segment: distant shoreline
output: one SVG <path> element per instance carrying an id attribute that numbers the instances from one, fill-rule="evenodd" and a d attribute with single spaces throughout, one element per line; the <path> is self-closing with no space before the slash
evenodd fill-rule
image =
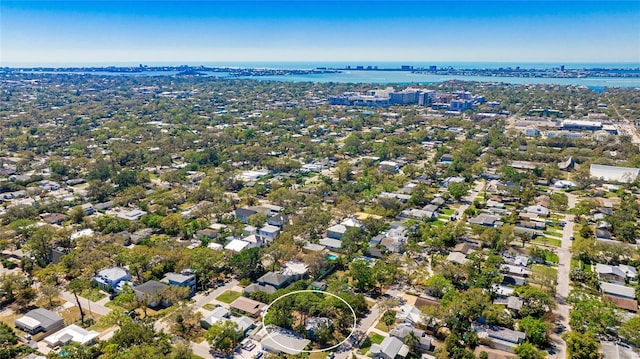
<path id="1" fill-rule="evenodd" d="M 141 74 L 148 72 L 158 73 L 167 72 L 178 72 L 178 75 L 198 75 L 204 72 L 225 73 L 229 77 L 248 77 L 302 75 L 307 75 L 361 71 L 407 72 L 418 74 L 449 76 L 478 76 L 501 77 L 538 78 L 640 78 L 640 67 L 633 68 L 605 67 L 584 68 L 580 69 L 559 67 L 543 68 L 500 67 L 496 68 L 455 68 L 451 66 L 441 67 L 436 66 L 422 67 L 407 65 L 396 67 L 366 66 L 362 65 L 338 67 L 317 67 L 313 69 L 276 69 L 253 67 L 242 68 L 228 67 L 188 66 L 141 66 L 68 67 L 31 67 L 15 68 L 3 67 L 2 71 L 8 72 L 53 73 L 97 73 L 101 72 L 126 74 L 130 73 Z"/>

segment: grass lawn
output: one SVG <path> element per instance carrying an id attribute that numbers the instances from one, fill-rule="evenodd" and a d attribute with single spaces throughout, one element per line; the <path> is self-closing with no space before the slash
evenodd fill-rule
<path id="1" fill-rule="evenodd" d="M 448 217 L 452 215 L 455 211 L 455 209 L 447 208 L 446 208 L 442 210 L 442 213 L 448 216 Z"/>
<path id="2" fill-rule="evenodd" d="M 531 270 L 533 274 L 538 274 L 547 277 L 557 278 L 557 269 L 553 267 L 549 267 L 535 264 L 531 266 Z"/>
<path id="3" fill-rule="evenodd" d="M 375 333 L 373 333 L 373 334 L 369 336 L 370 340 L 370 345 L 361 347 L 358 352 L 363 355 L 366 355 L 369 351 L 372 344 L 379 344 L 383 341 L 385 337 L 379 334 Z"/>
<path id="4" fill-rule="evenodd" d="M 558 263 L 559 262 L 559 258 L 558 255 L 552 252 L 548 252 L 547 251 L 545 260 L 548 262 L 554 263 Z"/>
<path id="5" fill-rule="evenodd" d="M 389 332 L 395 325 L 395 323 L 389 327 L 388 327 L 381 321 L 379 321 L 375 328 L 385 332 Z"/>
<path id="6" fill-rule="evenodd" d="M 204 309 L 209 310 L 213 310 L 217 307 L 213 304 L 209 303 L 203 306 Z"/>
<path id="7" fill-rule="evenodd" d="M 110 301 L 106 303 L 105 306 L 106 307 L 116 310 L 120 310 L 124 311 L 125 309 L 117 305 L 111 301 Z"/>
<path id="8" fill-rule="evenodd" d="M 570 269 L 572 270 L 576 268 L 581 268 L 581 265 L 579 260 L 575 258 L 572 258 L 570 263 Z"/>
<path id="9" fill-rule="evenodd" d="M 232 291 L 227 290 L 216 298 L 216 300 L 229 304 L 242 295 L 240 292 Z"/>
<path id="10" fill-rule="evenodd" d="M 545 245 L 550 246 L 561 247 L 561 241 L 562 240 L 553 238 L 545 237 L 540 237 L 542 238 L 538 238 L 535 240 L 531 241 L 531 243 Z"/>
<path id="11" fill-rule="evenodd" d="M 80 296 L 94 302 L 96 302 L 106 297 L 108 295 L 97 288 L 89 288 L 84 290 L 83 290 Z"/>
<path id="12" fill-rule="evenodd" d="M 312 352 L 314 353 L 310 353 L 309 358 L 310 359 L 323 359 L 327 357 L 327 352 Z"/>
<path id="13" fill-rule="evenodd" d="M 434 227 L 438 227 L 444 225 L 444 222 L 439 220 L 435 220 L 437 221 L 430 222 L 430 225 Z"/>
<path id="14" fill-rule="evenodd" d="M 561 233 L 563 232 L 553 229 L 550 228 L 550 227 L 546 227 L 548 228 L 542 232 L 546 235 L 552 236 L 559 237 L 561 238 L 563 234 Z"/>
<path id="15" fill-rule="evenodd" d="M 59 315 L 63 317 L 66 324 L 71 324 L 79 322 L 81 317 L 79 308 L 76 306 L 63 310 Z M 95 313 L 90 312 L 88 308 L 83 307 L 83 311 L 85 315 L 85 323 L 89 318 L 97 322 L 102 316 Z"/>
<path id="16" fill-rule="evenodd" d="M 56 296 L 54 298 L 53 296 L 51 301 L 52 305 L 50 305 L 49 299 L 45 297 L 39 298 L 36 302 L 35 304 L 39 307 L 45 308 L 46 309 L 50 309 L 55 308 L 64 304 L 65 302 L 66 301 L 61 298 Z"/>
<path id="17" fill-rule="evenodd" d="M 15 328 L 14 320 L 22 316 L 22 314 L 18 314 L 14 312 L 13 314 L 0 317 L 0 322 L 2 322 L 8 325 L 9 327 L 14 328 Z"/>

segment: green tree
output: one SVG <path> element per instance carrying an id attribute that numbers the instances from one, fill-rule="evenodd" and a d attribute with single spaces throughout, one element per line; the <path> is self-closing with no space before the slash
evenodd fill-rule
<path id="1" fill-rule="evenodd" d="M 387 326 L 387 330 L 390 330 L 392 325 L 396 322 L 396 312 L 391 310 L 390 310 L 383 313 L 381 321 Z"/>
<path id="2" fill-rule="evenodd" d="M 249 248 L 251 249 L 244 250 L 234 255 L 230 260 L 229 264 L 236 274 L 240 279 L 247 278 L 253 281 L 257 279 L 265 273 L 262 263 L 259 248 Z"/>
<path id="3" fill-rule="evenodd" d="M 455 289 L 452 282 L 444 277 L 442 274 L 436 274 L 427 279 L 424 284 L 427 291 L 428 291 L 434 296 L 438 298 L 442 298 L 445 294 L 451 290 Z"/>
<path id="4" fill-rule="evenodd" d="M 69 218 L 73 224 L 81 224 L 86 214 L 86 211 L 81 207 L 83 206 L 75 206 L 69 213 Z"/>
<path id="5" fill-rule="evenodd" d="M 547 344 L 548 340 L 546 335 L 547 329 L 547 324 L 542 320 L 528 316 L 522 319 L 521 319 L 518 325 L 520 331 L 524 331 L 526 335 L 527 341 L 539 347 L 542 347 Z"/>
<path id="6" fill-rule="evenodd" d="M 448 186 L 447 190 L 452 197 L 457 200 L 459 200 L 464 196 L 465 196 L 470 188 L 468 184 L 466 183 L 452 183 Z"/>
<path id="7" fill-rule="evenodd" d="M 625 338 L 635 345 L 636 347 L 640 347 L 640 317 L 636 316 L 626 322 L 621 325 L 620 330 L 620 336 Z"/>
<path id="8" fill-rule="evenodd" d="M 588 331 L 583 333 L 576 331 L 572 331 L 564 334 L 563 337 L 567 345 L 568 354 L 571 359 L 599 359 L 600 357 L 599 348 L 600 350 L 600 344 L 594 333 Z"/>
<path id="9" fill-rule="evenodd" d="M 208 329 L 205 338 L 212 346 L 212 347 L 221 352 L 227 354 L 231 354 L 237 345 L 239 337 L 239 327 L 235 322 L 228 320 L 215 323 Z"/>
<path id="10" fill-rule="evenodd" d="M 10 326 L 3 322 L 0 322 L 0 358 L 14 358 L 17 353 L 17 348 L 14 347 L 17 344 L 19 339 L 14 330 Z"/>
<path id="11" fill-rule="evenodd" d="M 267 215 L 264 213 L 260 212 L 253 215 L 249 216 L 248 220 L 248 224 L 257 228 L 260 228 L 266 223 L 267 219 Z"/>
<path id="12" fill-rule="evenodd" d="M 550 198 L 549 207 L 554 210 L 559 211 L 564 211 L 567 209 L 568 205 L 568 197 L 565 193 L 559 192 L 555 192 L 550 195 Z"/>
<path id="13" fill-rule="evenodd" d="M 519 358 L 524 359 L 542 359 L 546 358 L 545 353 L 537 349 L 535 346 L 528 342 L 525 342 L 520 344 L 515 348 L 515 352 Z"/>
<path id="14" fill-rule="evenodd" d="M 161 222 L 161 226 L 164 231 L 169 235 L 177 235 L 182 229 L 184 227 L 184 223 L 179 213 L 172 213 L 163 218 Z"/>
<path id="15" fill-rule="evenodd" d="M 574 301 L 572 310 L 570 314 L 570 319 L 569 324 L 573 330 L 583 333 L 588 332 L 599 334 L 604 334 L 610 328 L 617 327 L 620 321 L 619 317 L 612 303 L 593 296 L 589 296 Z"/>
<path id="16" fill-rule="evenodd" d="M 519 313 L 522 317 L 531 316 L 535 318 L 540 318 L 546 314 L 549 311 L 553 309 L 555 304 L 553 300 L 549 295 L 549 294 L 540 289 L 529 286 L 525 286 L 516 288 L 515 294 L 524 300 L 524 303 Z"/>
<path id="17" fill-rule="evenodd" d="M 363 292 L 369 292 L 375 288 L 376 281 L 374 277 L 373 269 L 369 265 L 369 263 L 365 260 L 356 260 L 351 263 L 350 268 L 350 273 L 351 277 L 355 282 L 355 286 L 358 291 Z"/>

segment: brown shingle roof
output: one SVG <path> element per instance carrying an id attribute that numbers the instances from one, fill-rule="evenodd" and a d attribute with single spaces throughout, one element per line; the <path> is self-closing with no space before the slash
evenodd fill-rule
<path id="1" fill-rule="evenodd" d="M 612 302 L 619 308 L 635 312 L 639 311 L 638 310 L 638 304 L 637 300 L 633 299 L 624 298 L 608 295 L 604 295 L 604 299 L 608 301 Z"/>

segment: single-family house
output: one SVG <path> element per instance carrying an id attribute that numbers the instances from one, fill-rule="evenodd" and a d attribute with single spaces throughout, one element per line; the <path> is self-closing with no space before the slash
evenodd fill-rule
<path id="1" fill-rule="evenodd" d="M 539 216 L 548 217 L 549 215 L 549 209 L 541 205 L 532 205 L 534 206 L 529 206 L 524 208 L 525 213 L 530 213 L 535 214 Z"/>
<path id="2" fill-rule="evenodd" d="M 493 344 L 493 348 L 513 353 L 516 347 L 525 340 L 525 333 L 498 326 L 473 324 L 472 328 L 477 334 L 480 339 L 490 339 Z"/>
<path id="3" fill-rule="evenodd" d="M 293 282 L 307 277 L 309 269 L 307 265 L 300 261 L 292 260 L 285 263 L 281 268 L 280 273 L 291 277 Z"/>
<path id="4" fill-rule="evenodd" d="M 463 253 L 457 252 L 452 252 L 447 256 L 446 260 L 455 264 L 459 265 L 463 265 L 467 263 L 469 261 Z"/>
<path id="5" fill-rule="evenodd" d="M 322 239 L 317 243 L 327 249 L 336 251 L 340 251 L 342 244 L 341 240 L 326 237 Z"/>
<path id="6" fill-rule="evenodd" d="M 274 241 L 278 236 L 280 232 L 280 227 L 279 227 L 269 224 L 264 226 L 258 230 L 258 235 L 262 240 L 265 243 L 270 243 Z"/>
<path id="7" fill-rule="evenodd" d="M 480 213 L 477 217 L 471 218 L 468 221 L 469 224 L 474 225 L 478 225 L 490 227 L 498 227 L 502 225 L 502 222 L 499 221 L 499 217 L 492 215 L 484 213 Z"/>
<path id="8" fill-rule="evenodd" d="M 220 306 L 213 309 L 210 313 L 203 317 L 200 321 L 201 326 L 205 329 L 209 329 L 212 325 L 218 322 L 227 320 L 231 318 L 231 313 L 225 308 Z"/>
<path id="9" fill-rule="evenodd" d="M 262 311 L 267 305 L 263 303 L 241 296 L 235 300 L 230 304 L 230 308 L 233 310 L 252 317 L 257 317 L 261 315 Z"/>
<path id="10" fill-rule="evenodd" d="M 617 297 L 632 299 L 636 299 L 636 293 L 634 288 L 623 285 L 611 283 L 603 282 L 599 282 L 601 291 L 605 294 Z"/>
<path id="11" fill-rule="evenodd" d="M 249 217 L 253 215 L 259 213 L 256 210 L 247 208 L 236 208 L 235 211 L 236 218 L 243 222 L 244 223 L 248 223 L 248 221 Z"/>
<path id="12" fill-rule="evenodd" d="M 239 239 L 232 239 L 224 248 L 224 249 L 232 252 L 239 252 L 245 249 L 251 248 L 250 243 L 246 241 Z"/>
<path id="13" fill-rule="evenodd" d="M 102 289 L 108 292 L 114 291 L 118 288 L 118 284 L 123 281 L 130 281 L 131 277 L 127 269 L 117 267 L 102 269 L 92 280 Z"/>
<path id="14" fill-rule="evenodd" d="M 131 221 L 135 221 L 140 220 L 141 217 L 147 213 L 147 212 L 137 209 L 121 212 L 117 214 L 117 218 L 126 219 Z"/>
<path id="15" fill-rule="evenodd" d="M 288 216 L 283 214 L 277 214 L 273 216 L 272 216 L 267 219 L 267 224 L 274 226 L 281 227 L 285 225 L 288 221 Z"/>
<path id="16" fill-rule="evenodd" d="M 154 280 L 150 280 L 142 284 L 134 287 L 134 293 L 139 300 L 144 300 L 148 307 L 154 308 L 161 305 L 169 307 L 171 303 L 163 297 L 163 293 L 167 285 L 163 283 Z"/>
<path id="17" fill-rule="evenodd" d="M 410 324 L 414 326 L 418 326 L 423 325 L 423 314 L 420 309 L 413 305 L 404 304 L 400 306 L 400 310 L 396 314 L 396 319 L 401 322 Z"/>
<path id="18" fill-rule="evenodd" d="M 72 341 L 81 345 L 94 345 L 98 340 L 99 333 L 93 330 L 89 331 L 75 324 L 72 324 L 48 336 L 43 340 L 50 348 L 55 348 L 70 344 Z"/>
<path id="19" fill-rule="evenodd" d="M 595 269 L 597 274 L 600 281 L 612 283 L 617 284 L 625 284 L 627 277 L 627 273 L 623 269 L 618 266 L 615 266 L 604 264 L 597 263 Z"/>
<path id="20" fill-rule="evenodd" d="M 435 220 L 437 217 L 437 213 L 434 211 L 427 211 L 419 209 L 405 209 L 400 213 L 400 217 L 405 219 L 426 220 Z"/>
<path id="21" fill-rule="evenodd" d="M 327 229 L 327 237 L 332 239 L 341 240 L 347 230 L 346 226 L 341 224 L 337 224 L 333 226 L 332 226 Z"/>
<path id="22" fill-rule="evenodd" d="M 263 338 L 260 343 L 263 349 L 264 350 L 271 353 L 278 354 L 285 353 L 283 354 L 295 355 L 299 354 L 312 342 L 308 339 L 305 339 L 300 337 L 293 332 L 281 330 L 270 332 L 270 333 Z"/>
<path id="23" fill-rule="evenodd" d="M 68 218 L 68 216 L 64 214 L 58 213 L 52 213 L 45 215 L 42 217 L 42 221 L 47 224 L 53 225 L 55 224 L 59 225 Z"/>
<path id="24" fill-rule="evenodd" d="M 406 324 L 402 324 L 397 326 L 389 332 L 389 336 L 397 338 L 404 342 L 406 337 L 412 332 L 418 340 L 416 344 L 415 349 L 421 352 L 432 352 L 434 348 L 433 342 L 433 338 L 427 334 L 423 330 L 415 328 L 413 326 Z"/>
<path id="25" fill-rule="evenodd" d="M 196 294 L 196 274 L 183 274 L 170 272 L 164 275 L 166 276 L 160 281 L 170 285 L 176 286 L 185 287 L 189 288 L 190 292 L 190 297 Z"/>
<path id="26" fill-rule="evenodd" d="M 396 359 L 405 358 L 409 353 L 409 347 L 403 343 L 400 339 L 392 336 L 386 338 L 379 344 L 373 344 L 370 349 L 370 352 L 373 359 Z"/>
<path id="27" fill-rule="evenodd" d="M 265 274 L 256 281 L 260 285 L 268 285 L 273 287 L 276 289 L 280 289 L 286 287 L 293 279 L 293 277 L 289 275 L 270 271 Z"/>
<path id="28" fill-rule="evenodd" d="M 64 327 L 64 319 L 54 312 L 52 311 L 41 308 L 37 308 L 26 313 L 25 315 L 14 320 L 15 327 L 25 332 L 33 335 L 41 332 L 46 333 L 52 333 Z"/>

